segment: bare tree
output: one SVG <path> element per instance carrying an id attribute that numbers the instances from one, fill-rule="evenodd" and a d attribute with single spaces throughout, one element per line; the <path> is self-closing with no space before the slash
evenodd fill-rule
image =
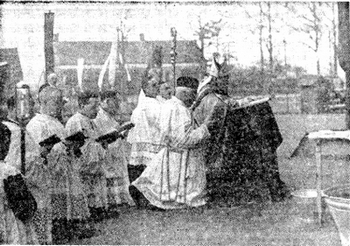
<path id="1" fill-rule="evenodd" d="M 263 74 L 264 70 L 264 65 L 265 67 L 264 60 L 263 43 L 263 31 L 264 27 L 263 22 L 263 17 L 264 13 L 262 8 L 262 4 L 263 3 L 259 2 L 259 9 L 260 7 L 259 16 L 259 39 L 260 57 L 261 71 Z"/>
<path id="2" fill-rule="evenodd" d="M 214 20 L 205 23 L 205 24 L 202 23 L 202 19 L 199 15 L 198 18 L 198 29 L 199 30 L 195 31 L 195 35 L 198 36 L 200 47 L 199 46 L 202 56 L 202 60 L 205 66 L 206 60 L 204 55 L 205 53 L 205 48 L 207 47 L 206 43 L 206 39 L 212 41 L 212 38 L 216 38 L 216 42 L 217 48 L 218 50 L 219 41 L 218 43 L 218 38 L 221 31 L 221 26 L 222 18 L 217 21 L 212 21 Z"/>
<path id="3" fill-rule="evenodd" d="M 266 15 L 268 22 L 268 41 L 266 45 L 268 50 L 269 56 L 269 65 L 270 71 L 273 71 L 273 49 L 272 32 L 272 24 L 271 7 L 271 2 L 267 2 L 268 9 Z"/>
<path id="4" fill-rule="evenodd" d="M 336 13 L 336 3 L 333 2 L 332 5 L 332 17 L 333 15 L 332 22 L 333 40 L 333 75 L 336 76 L 338 75 L 338 71 L 337 58 L 338 54 L 337 56 L 337 30 Z"/>
<path id="5" fill-rule="evenodd" d="M 309 48 L 315 53 L 316 57 L 316 64 L 317 74 L 320 75 L 320 63 L 319 54 L 320 42 L 322 35 L 322 19 L 324 15 L 321 7 L 323 3 L 311 2 L 309 3 L 305 3 L 305 11 L 301 11 L 300 12 L 301 8 L 295 8 L 295 4 L 290 4 L 286 7 L 296 15 L 298 20 L 300 20 L 300 25 L 296 25 L 294 24 L 289 26 L 296 32 L 305 34 L 309 38 L 309 42 L 302 41 L 302 43 Z"/>
<path id="6" fill-rule="evenodd" d="M 259 2 L 258 5 L 259 7 L 258 12 L 255 13 L 252 9 L 253 8 L 247 8 L 247 6 L 248 5 L 239 3 L 238 6 L 240 6 L 244 12 L 247 18 L 254 20 L 259 19 L 259 22 L 255 25 L 250 25 L 244 26 L 245 30 L 246 28 L 251 34 L 256 35 L 256 31 L 258 30 L 258 38 L 260 57 L 260 72 L 263 73 L 264 71 L 265 66 L 264 47 L 264 40 L 265 42 L 264 35 L 264 30 L 266 27 L 264 24 L 264 18 L 265 14 L 263 9 L 262 2 Z"/>
<path id="7" fill-rule="evenodd" d="M 324 25 L 323 29 L 328 32 L 328 41 L 330 57 L 329 58 L 329 71 L 331 75 L 336 76 L 338 75 L 338 72 L 337 67 L 338 69 L 337 60 L 337 32 L 338 30 L 336 16 L 337 11 L 336 8 L 336 3 L 332 2 L 334 3 L 324 3 L 323 10 L 328 12 L 323 14 L 325 15 L 323 17 L 324 21 Z"/>

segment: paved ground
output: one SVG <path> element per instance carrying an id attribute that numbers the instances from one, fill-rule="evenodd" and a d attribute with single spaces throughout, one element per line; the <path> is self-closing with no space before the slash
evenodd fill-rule
<path id="1" fill-rule="evenodd" d="M 83 240 L 73 240 L 69 244 L 90 244 L 153 245 L 250 245 L 263 246 L 278 245 L 282 246 L 295 245 L 340 246 L 340 239 L 335 225 L 329 213 L 326 214 L 326 221 L 322 228 L 318 227 L 314 222 L 313 213 L 315 207 L 312 201 L 294 198 L 280 203 L 252 204 L 242 207 L 235 208 L 223 207 L 218 207 L 207 209 L 199 209 L 161 212 L 138 210 L 134 208 L 121 210 L 120 218 L 115 220 L 106 220 L 96 225 L 99 231 L 95 237 Z M 313 160 L 300 157 L 293 159 L 288 158 L 305 132 L 320 129 L 341 129 L 344 125 L 344 115 L 306 115 L 277 115 L 278 123 L 285 141 L 278 150 L 281 176 L 291 189 L 312 188 L 314 175 Z"/>

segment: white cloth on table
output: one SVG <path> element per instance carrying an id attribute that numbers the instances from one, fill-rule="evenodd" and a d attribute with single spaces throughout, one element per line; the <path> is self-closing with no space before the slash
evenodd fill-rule
<path id="1" fill-rule="evenodd" d="M 345 131 L 337 130 L 336 131 L 330 130 L 319 130 L 321 131 L 311 132 L 308 135 L 309 140 L 310 139 L 345 139 L 350 140 L 350 130 L 343 130 Z"/>

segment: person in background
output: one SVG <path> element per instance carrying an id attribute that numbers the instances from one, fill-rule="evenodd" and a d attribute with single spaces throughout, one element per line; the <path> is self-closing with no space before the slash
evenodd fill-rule
<path id="1" fill-rule="evenodd" d="M 80 158 L 80 176 L 81 176 L 85 191 L 88 197 L 88 202 L 92 220 L 96 221 L 100 221 L 106 218 L 108 205 L 107 192 L 107 187 L 106 174 L 104 168 L 104 163 L 106 152 L 100 143 L 98 143 L 94 140 L 100 136 L 99 130 L 98 130 L 94 121 L 98 113 L 99 102 L 97 93 L 87 91 L 79 93 L 78 98 L 79 110 L 67 121 L 65 129 L 66 128 L 67 135 L 72 135 L 81 132 L 88 138 L 85 142 L 81 149 L 82 154 Z"/>
<path id="2" fill-rule="evenodd" d="M 56 73 L 50 73 L 48 77 L 47 78 L 47 83 L 43 85 L 53 86 L 52 87 L 59 89 L 58 85 L 58 81 L 59 81 L 58 77 Z M 58 115 L 56 117 L 60 122 L 64 124 L 67 121 L 65 121 L 63 113 L 66 102 L 67 104 L 69 100 L 70 99 L 63 97 L 63 105 L 58 112 Z M 62 93 L 63 95 L 63 90 Z"/>
<path id="3" fill-rule="evenodd" d="M 118 204 L 123 204 L 134 205 L 133 201 L 129 193 L 128 186 L 129 188 L 129 179 L 127 167 L 127 156 L 125 143 L 124 139 L 120 138 L 107 146 L 107 156 L 104 163 L 104 168 L 106 173 L 108 193 L 108 200 L 109 206 L 108 213 L 109 217 L 114 217 L 118 216 L 117 207 Z M 100 107 L 97 116 L 94 120 L 94 122 L 101 135 L 103 135 L 120 129 L 120 123 L 116 120 L 120 109 L 118 92 L 114 91 L 105 91 L 100 93 Z"/>
<path id="4" fill-rule="evenodd" d="M 51 73 L 51 75 L 50 73 L 47 79 L 47 82 L 50 86 L 58 88 L 57 87 L 58 78 L 57 75 L 55 73 Z"/>

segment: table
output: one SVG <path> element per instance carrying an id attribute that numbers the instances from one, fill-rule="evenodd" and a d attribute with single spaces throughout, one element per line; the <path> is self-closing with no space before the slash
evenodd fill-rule
<path id="1" fill-rule="evenodd" d="M 326 143 L 333 141 L 345 140 L 350 142 L 350 130 L 343 131 L 325 130 L 320 130 L 322 131 L 312 132 L 308 134 L 308 139 L 315 141 L 316 145 L 315 149 L 316 169 L 316 184 L 317 196 L 316 200 L 317 212 L 317 221 L 319 225 L 322 225 L 322 193 L 323 195 L 322 188 L 322 146 Z"/>

